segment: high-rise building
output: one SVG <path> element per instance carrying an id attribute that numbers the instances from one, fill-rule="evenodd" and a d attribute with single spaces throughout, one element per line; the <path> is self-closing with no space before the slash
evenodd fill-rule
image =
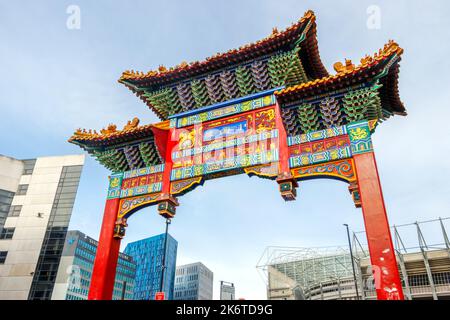
<path id="1" fill-rule="evenodd" d="M 87 300 L 92 274 L 93 266 L 98 244 L 97 241 L 76 230 L 72 230 L 67 233 L 66 240 L 61 258 L 54 288 L 52 295 L 52 300 Z M 118 266 L 117 264 L 116 276 L 113 294 L 113 300 L 129 300 L 133 298 L 133 294 L 136 266 L 131 257 L 123 253 L 119 253 Z"/>
<path id="2" fill-rule="evenodd" d="M 133 297 L 134 300 L 154 300 L 156 293 L 160 291 L 163 260 L 165 233 L 156 236 L 130 243 L 126 247 L 124 253 L 132 257 L 137 266 L 136 273 Z M 164 273 L 163 288 L 166 300 L 173 300 L 173 295 L 176 264 L 177 248 L 178 244 L 176 240 L 169 234 L 167 238 L 167 248 L 165 262 L 166 269 Z"/>
<path id="3" fill-rule="evenodd" d="M 220 300 L 235 300 L 235 290 L 234 283 L 232 283 L 224 281 L 220 281 Z"/>
<path id="4" fill-rule="evenodd" d="M 69 156 L 43 157 L 27 160 L 19 160 L 0 155 L 0 300 L 9 299 L 19 300 L 32 299 L 50 299 L 55 281 L 59 262 L 61 256 L 84 161 L 84 155 L 67 155 Z"/>
<path id="5" fill-rule="evenodd" d="M 200 262 L 179 266 L 177 265 L 175 281 L 174 300 L 212 300 L 213 296 L 213 272 Z"/>

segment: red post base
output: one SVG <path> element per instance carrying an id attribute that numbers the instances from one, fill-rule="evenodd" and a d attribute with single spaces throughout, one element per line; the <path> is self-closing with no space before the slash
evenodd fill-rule
<path id="1" fill-rule="evenodd" d="M 377 296 L 378 300 L 404 300 L 403 292 L 391 236 L 381 187 L 375 157 L 373 151 L 365 154 L 354 155 L 354 161 L 357 174 L 359 188 L 364 219 L 372 267 L 374 274 Z"/>
<path id="2" fill-rule="evenodd" d="M 119 255 L 120 245 L 121 239 L 113 237 L 114 229 L 119 206 L 119 198 L 115 199 L 110 199 L 106 201 L 103 220 L 101 229 L 99 242 L 95 259 L 88 296 L 88 300 L 112 300 L 113 294 L 117 263 Z"/>

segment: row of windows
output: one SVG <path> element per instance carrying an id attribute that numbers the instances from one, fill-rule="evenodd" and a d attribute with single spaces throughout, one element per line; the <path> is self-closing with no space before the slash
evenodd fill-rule
<path id="1" fill-rule="evenodd" d="M 93 244 L 83 241 L 80 239 L 77 246 L 85 249 L 92 252 L 92 253 L 96 253 L 97 249 L 97 246 L 94 246 Z"/>
<path id="2" fill-rule="evenodd" d="M 198 274 L 192 274 L 184 277 L 182 276 L 177 277 L 176 279 L 176 283 L 180 283 L 192 281 L 198 280 Z"/>
<path id="3" fill-rule="evenodd" d="M 182 297 L 187 300 L 189 300 L 189 298 L 193 298 L 196 299 L 198 294 L 198 291 L 196 290 L 184 290 L 186 291 L 180 291 L 176 292 L 175 291 L 174 298 L 182 298 Z"/>
<path id="4" fill-rule="evenodd" d="M 71 287 L 70 292 L 75 293 L 77 293 L 87 297 L 89 290 L 84 288 Z"/>
<path id="5" fill-rule="evenodd" d="M 81 297 L 72 295 L 68 293 L 66 295 L 66 300 L 87 300 L 87 297 Z"/>
<path id="6" fill-rule="evenodd" d="M 74 265 L 78 265 L 78 266 L 82 267 L 82 269 L 88 270 L 92 270 L 93 266 L 93 262 L 92 261 L 88 261 L 79 257 L 75 256 L 74 261 Z"/>
<path id="7" fill-rule="evenodd" d="M 93 262 L 95 258 L 95 255 L 88 252 L 79 248 L 78 247 L 75 251 L 75 255 L 81 257 L 82 257 L 88 260 Z"/>
<path id="8" fill-rule="evenodd" d="M 181 275 L 193 273 L 197 273 L 198 271 L 198 265 L 196 265 L 192 266 L 179 268 L 177 268 L 176 275 Z"/>

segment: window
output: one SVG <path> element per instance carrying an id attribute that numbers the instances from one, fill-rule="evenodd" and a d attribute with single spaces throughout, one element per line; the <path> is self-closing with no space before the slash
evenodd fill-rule
<path id="1" fill-rule="evenodd" d="M 15 229 L 16 228 L 3 228 L 0 233 L 0 240 L 7 239 L 12 239 Z"/>
<path id="2" fill-rule="evenodd" d="M 5 260 L 6 260 L 7 254 L 9 252 L 5 251 L 0 251 L 0 264 L 4 264 Z"/>
<path id="3" fill-rule="evenodd" d="M 21 205 L 14 205 L 10 207 L 10 210 L 8 216 L 11 217 L 18 217 L 20 214 L 22 207 Z"/>
<path id="4" fill-rule="evenodd" d="M 25 175 L 31 175 L 33 172 L 36 161 L 36 159 L 32 159 L 30 160 L 24 160 L 24 169 L 22 174 Z"/>
<path id="5" fill-rule="evenodd" d="M 24 185 L 19 185 L 17 193 L 17 195 L 26 195 L 28 188 L 29 185 L 27 184 L 22 184 Z"/>
<path id="6" fill-rule="evenodd" d="M 12 192 L 0 189 L 0 229 L 2 228 L 5 222 L 9 212 L 10 208 L 14 195 L 14 193 Z"/>

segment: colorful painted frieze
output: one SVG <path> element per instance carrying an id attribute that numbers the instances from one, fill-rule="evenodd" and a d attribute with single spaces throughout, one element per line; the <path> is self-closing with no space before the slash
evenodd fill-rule
<path id="1" fill-rule="evenodd" d="M 118 219 L 119 218 L 124 218 L 135 210 L 139 208 L 142 208 L 142 206 L 154 203 L 159 199 L 159 194 L 146 194 L 148 195 L 143 195 L 130 198 L 121 199 L 119 205 Z"/>
<path id="2" fill-rule="evenodd" d="M 216 142 L 200 147 L 189 149 L 184 150 L 176 151 L 172 153 L 172 159 L 176 160 L 181 158 L 190 157 L 200 154 L 214 151 L 224 149 L 235 147 L 251 143 L 273 139 L 278 138 L 278 130 L 274 128 L 274 130 L 262 132 L 258 134 L 256 134 L 234 138 L 223 141 L 223 140 Z"/>
<path id="3" fill-rule="evenodd" d="M 352 159 L 344 159 L 335 161 L 318 164 L 296 168 L 291 170 L 294 177 L 299 180 L 305 179 L 309 179 L 317 177 L 332 177 L 350 182 L 356 181 L 356 174 L 354 170 L 354 164 Z"/>
<path id="4" fill-rule="evenodd" d="M 276 100 L 274 95 L 268 95 L 268 96 L 246 101 L 239 103 L 203 112 L 193 115 L 177 118 L 179 119 L 171 119 L 171 125 L 179 128 L 212 120 L 217 119 L 228 116 L 261 108 L 276 104 Z"/>
<path id="5" fill-rule="evenodd" d="M 162 182 L 157 182 L 159 183 L 154 183 L 126 189 L 121 190 L 120 197 L 122 198 L 140 195 L 152 193 L 159 192 L 162 190 Z"/>
<path id="6" fill-rule="evenodd" d="M 350 147 L 345 147 L 343 148 L 338 148 L 326 151 L 315 153 L 307 154 L 303 154 L 299 156 L 294 156 L 289 159 L 289 164 L 291 168 L 293 168 L 319 163 L 321 163 L 334 160 L 343 159 L 351 157 L 351 151 Z"/>
<path id="7" fill-rule="evenodd" d="M 159 164 L 161 165 L 156 165 L 143 168 L 127 171 L 123 173 L 123 179 L 125 179 L 143 176 L 162 172 L 164 171 L 164 164 Z"/>
<path id="8" fill-rule="evenodd" d="M 213 173 L 226 170 L 229 170 L 273 162 L 280 160 L 277 148 L 259 153 L 242 155 L 214 162 L 173 169 L 171 175 L 171 181 L 174 181 Z"/>
<path id="9" fill-rule="evenodd" d="M 340 126 L 338 127 L 334 127 L 322 130 L 309 132 L 304 134 L 298 135 L 299 136 L 288 137 L 288 146 L 291 146 L 303 143 L 315 141 L 347 134 L 347 126 Z"/>

